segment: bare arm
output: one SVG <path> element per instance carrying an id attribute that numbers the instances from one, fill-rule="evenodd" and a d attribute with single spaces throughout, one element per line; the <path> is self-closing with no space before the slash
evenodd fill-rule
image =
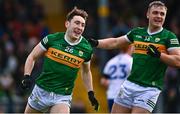
<path id="1" fill-rule="evenodd" d="M 170 66 L 180 68 L 180 49 L 178 48 L 176 49 L 172 49 L 174 50 L 169 51 L 169 55 L 164 53 L 161 53 L 160 59 L 165 63 Z"/>
<path id="2" fill-rule="evenodd" d="M 24 75 L 30 75 L 32 71 L 36 60 L 46 52 L 40 47 L 40 42 L 39 44 L 35 46 L 35 47 L 29 55 L 26 60 L 24 70 Z"/>
<path id="3" fill-rule="evenodd" d="M 82 67 L 81 72 L 82 79 L 87 90 L 88 91 L 93 91 L 92 77 L 92 74 L 90 68 L 90 62 L 86 63 L 83 63 Z"/>
<path id="4" fill-rule="evenodd" d="M 127 39 L 125 34 L 124 36 L 122 36 L 115 38 L 109 38 L 98 40 L 99 42 L 98 46 L 97 47 L 97 48 L 110 49 L 115 49 L 120 48 L 126 46 L 130 44 Z"/>
<path id="5" fill-rule="evenodd" d="M 102 77 L 100 81 L 101 85 L 102 85 L 107 89 L 109 85 L 109 80 L 107 78 L 103 77 Z"/>
<path id="6" fill-rule="evenodd" d="M 81 73 L 82 79 L 86 88 L 88 92 L 88 97 L 90 101 L 92 106 L 94 106 L 94 108 L 97 112 L 99 109 L 99 104 L 96 98 L 95 97 L 93 89 L 92 78 L 92 76 L 90 68 L 90 62 L 86 63 L 84 63 L 82 64 L 82 68 Z"/>

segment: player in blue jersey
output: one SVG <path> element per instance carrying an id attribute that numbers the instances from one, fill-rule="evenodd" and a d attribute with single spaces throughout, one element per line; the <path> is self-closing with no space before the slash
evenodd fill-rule
<path id="1" fill-rule="evenodd" d="M 120 50 L 120 53 L 118 54 L 114 57 L 109 60 L 106 64 L 103 71 L 103 75 L 101 79 L 101 84 L 105 86 L 107 88 L 107 92 L 106 92 L 108 104 L 109 112 L 111 112 L 112 106 L 114 102 L 114 98 L 117 96 L 121 86 L 123 83 L 127 78 L 130 73 L 132 65 L 132 56 L 131 56 L 133 48 L 131 45 Z"/>

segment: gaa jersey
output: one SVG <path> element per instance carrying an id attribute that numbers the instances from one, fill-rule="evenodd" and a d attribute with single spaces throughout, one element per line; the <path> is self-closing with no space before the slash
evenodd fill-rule
<path id="1" fill-rule="evenodd" d="M 132 60 L 132 58 L 129 54 L 125 53 L 119 53 L 119 54 L 109 60 L 106 64 L 104 68 L 103 73 L 104 74 L 108 76 L 109 84 L 107 92 L 107 97 L 108 99 L 112 99 L 116 98 L 116 97 L 118 94 L 120 90 L 120 88 L 123 83 L 127 78 L 130 73 L 132 65 L 133 58 Z"/>
<path id="2" fill-rule="evenodd" d="M 77 76 L 78 71 L 80 68 L 83 62 L 87 62 L 90 61 L 92 54 L 92 47 L 84 37 L 81 37 L 78 43 L 74 45 L 70 44 L 65 38 L 65 33 L 61 33 L 59 32 L 57 33 L 51 34 L 47 36 L 41 40 L 41 47 L 46 50 L 42 72 L 38 78 L 36 80 L 36 84 L 42 88 L 50 92 L 55 92 L 53 93 L 67 95 L 71 94 L 74 87 L 74 83 Z"/>
<path id="3" fill-rule="evenodd" d="M 168 51 L 174 48 L 178 48 L 180 47 L 179 42 L 175 34 L 163 28 L 159 31 L 155 33 L 152 34 L 148 33 L 148 29 L 147 28 L 143 28 L 137 27 L 129 32 L 128 34 L 127 32 L 127 37 L 129 40 L 129 41 L 133 43 L 135 48 L 132 57 L 133 55 L 133 64 L 131 73 L 129 77 L 128 76 L 128 80 L 143 86 L 158 87 L 156 88 L 162 89 L 163 85 L 163 81 L 166 69 L 167 69 L 167 65 L 164 63 L 158 58 L 153 57 L 149 55 L 147 55 L 147 51 L 146 50 L 148 45 L 151 44 L 152 44 L 157 47 L 160 52 L 164 53 L 168 53 Z"/>

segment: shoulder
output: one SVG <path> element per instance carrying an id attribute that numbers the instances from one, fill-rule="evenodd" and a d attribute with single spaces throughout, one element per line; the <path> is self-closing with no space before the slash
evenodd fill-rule
<path id="1" fill-rule="evenodd" d="M 59 39 L 63 39 L 64 37 L 64 33 L 57 32 L 57 33 L 50 34 L 45 37 L 41 40 L 41 44 L 47 49 L 48 48 L 55 42 L 59 41 Z"/>
<path id="2" fill-rule="evenodd" d="M 147 29 L 148 28 L 142 27 L 136 27 L 131 30 L 132 31 L 143 31 Z"/>
<path id="3" fill-rule="evenodd" d="M 131 55 L 124 53 L 126 54 L 121 54 L 120 56 L 122 57 L 120 57 L 122 62 L 127 62 L 132 61 L 132 56 L 129 56 Z"/>
<path id="4" fill-rule="evenodd" d="M 48 39 L 56 39 L 64 37 L 64 34 L 66 33 L 62 32 L 55 32 L 57 33 L 53 33 L 46 36 Z"/>
<path id="5" fill-rule="evenodd" d="M 80 36 L 82 37 L 80 44 L 81 45 L 83 45 L 81 46 L 90 50 L 92 50 L 92 46 L 90 44 L 84 36 Z"/>
<path id="6" fill-rule="evenodd" d="M 128 54 L 127 55 L 126 53 L 124 58 L 128 61 L 126 62 L 132 62 L 133 58 L 133 57 Z"/>
<path id="7" fill-rule="evenodd" d="M 147 30 L 147 28 L 145 27 L 137 27 L 132 29 L 126 34 L 129 35 L 134 34 L 138 34 L 141 33 L 139 34 L 146 32 Z"/>
<path id="8" fill-rule="evenodd" d="M 172 32 L 172 31 L 165 29 L 163 29 L 163 34 L 166 34 L 171 37 L 176 37 L 175 33 Z"/>
<path id="9" fill-rule="evenodd" d="M 117 64 L 119 62 L 120 58 L 121 55 L 119 54 L 115 56 L 110 59 L 107 63 L 108 64 Z"/>

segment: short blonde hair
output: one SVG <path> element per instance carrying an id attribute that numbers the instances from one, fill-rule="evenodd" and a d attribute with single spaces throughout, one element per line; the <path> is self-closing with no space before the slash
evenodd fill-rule
<path id="1" fill-rule="evenodd" d="M 166 11 L 167 9 L 167 8 L 163 2 L 159 1 L 154 1 L 150 3 L 148 7 L 149 10 L 152 6 L 161 6 L 165 7 Z"/>

